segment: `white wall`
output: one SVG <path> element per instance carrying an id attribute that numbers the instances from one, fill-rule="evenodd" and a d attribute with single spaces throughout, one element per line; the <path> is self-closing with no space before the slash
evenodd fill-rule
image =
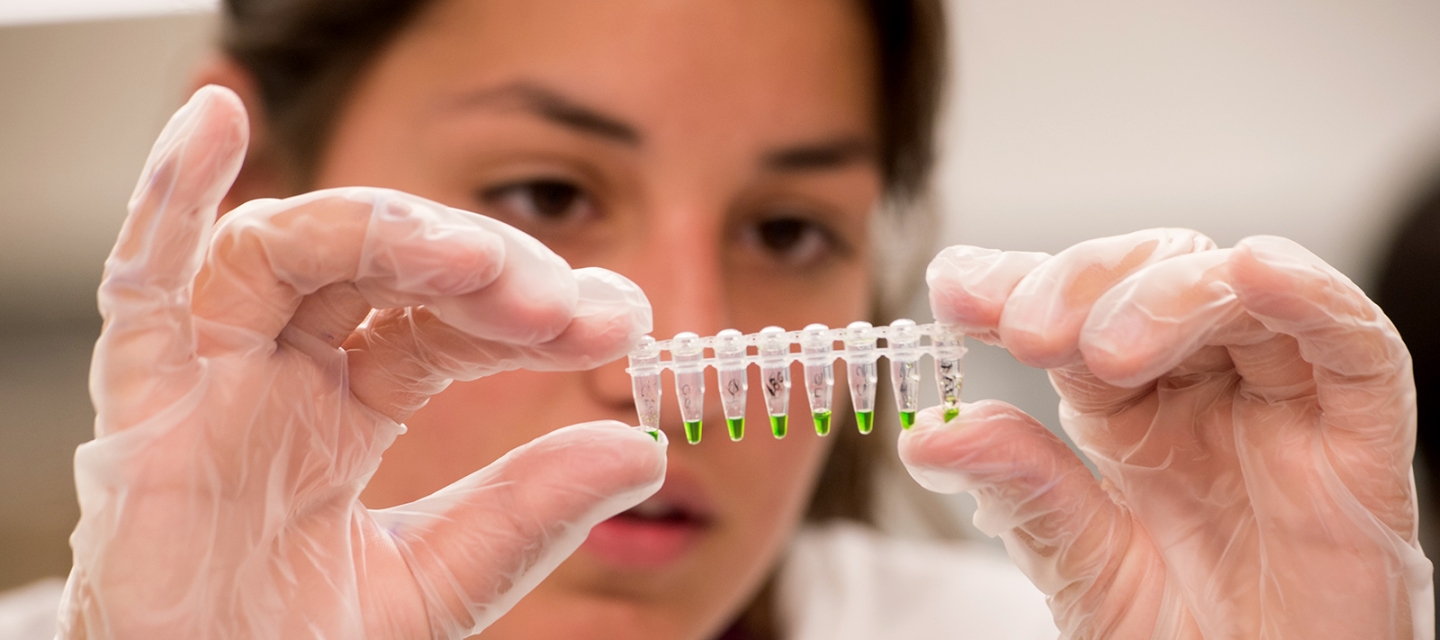
<path id="1" fill-rule="evenodd" d="M 948 237 L 976 245 L 1054 251 L 1089 237 L 1161 225 L 1195 227 L 1227 246 L 1246 235 L 1267 233 L 1291 236 L 1361 282 L 1369 279 L 1371 258 L 1393 207 L 1414 178 L 1415 164 L 1428 156 L 1440 159 L 1440 1 L 1210 0 L 1195 2 L 1009 0 L 968 1 L 953 3 L 960 64 L 941 184 L 953 215 Z"/>
<path id="2" fill-rule="evenodd" d="M 104 261 L 125 213 L 125 205 L 153 139 L 180 102 L 188 71 L 208 45 L 213 17 L 201 15 L 0 27 L 0 322 L 47 322 L 95 317 L 94 291 Z"/>

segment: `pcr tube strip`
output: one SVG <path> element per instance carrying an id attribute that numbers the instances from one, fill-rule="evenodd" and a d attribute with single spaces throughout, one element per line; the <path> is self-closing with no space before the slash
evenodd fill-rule
<path id="1" fill-rule="evenodd" d="M 878 328 L 861 320 L 839 330 L 815 323 L 798 332 L 770 326 L 753 335 L 729 329 L 707 338 L 685 331 L 668 340 L 658 341 L 647 335 L 629 355 L 629 368 L 640 426 L 654 433 L 660 428 L 661 371 L 672 370 L 686 439 L 695 445 L 701 438 L 706 368 L 715 368 L 729 436 L 737 441 L 743 437 L 749 366 L 759 366 L 765 402 L 774 437 L 787 435 L 792 363 L 802 362 L 807 396 L 817 434 L 827 435 L 831 427 L 835 358 L 845 359 L 852 402 L 860 432 L 869 433 L 873 427 L 879 357 L 888 358 L 893 389 L 903 428 L 909 429 L 919 408 L 919 358 L 929 354 L 934 362 L 937 386 L 947 422 L 958 414 L 962 383 L 964 346 L 961 333 L 939 324 L 918 325 L 906 318 Z"/>

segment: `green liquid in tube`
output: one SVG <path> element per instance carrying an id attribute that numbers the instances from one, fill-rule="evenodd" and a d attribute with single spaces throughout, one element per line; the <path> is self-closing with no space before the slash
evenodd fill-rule
<path id="1" fill-rule="evenodd" d="M 683 423 L 687 441 L 691 444 L 697 444 L 701 441 L 702 425 L 702 421 L 687 421 Z"/>
<path id="2" fill-rule="evenodd" d="M 744 432 L 744 417 L 739 418 L 727 418 L 727 426 L 730 437 L 732 441 L 739 441 L 743 438 Z"/>
<path id="3" fill-rule="evenodd" d="M 943 415 L 944 421 L 948 423 L 950 421 L 957 417 L 959 413 L 959 408 L 945 408 Z"/>
<path id="4" fill-rule="evenodd" d="M 899 415 L 902 426 L 902 428 L 908 430 L 914 425 L 916 418 L 916 412 L 910 411 L 901 411 Z"/>
<path id="5" fill-rule="evenodd" d="M 824 436 L 830 432 L 831 418 L 831 412 L 825 411 L 812 413 L 817 435 Z"/>
<path id="6" fill-rule="evenodd" d="M 787 433 L 788 416 L 783 415 L 777 416 L 770 416 L 770 421 L 774 438 L 784 438 Z"/>
<path id="7" fill-rule="evenodd" d="M 868 411 L 864 412 L 856 412 L 858 431 L 863 434 L 870 434 L 873 428 L 873 412 Z"/>
<path id="8" fill-rule="evenodd" d="M 660 432 L 657 430 L 648 430 L 648 429 L 644 432 L 657 442 L 659 441 L 660 437 Z"/>

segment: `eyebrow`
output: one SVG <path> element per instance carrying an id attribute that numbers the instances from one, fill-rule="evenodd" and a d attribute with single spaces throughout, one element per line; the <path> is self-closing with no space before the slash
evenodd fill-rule
<path id="1" fill-rule="evenodd" d="M 853 163 L 876 161 L 877 153 L 874 144 L 864 139 L 856 137 L 842 137 L 829 140 L 800 144 L 775 150 L 765 154 L 761 164 L 772 171 L 789 172 L 798 172 L 837 169 Z"/>
<path id="2" fill-rule="evenodd" d="M 639 147 L 643 140 L 638 130 L 618 117 L 608 115 L 597 109 L 587 106 L 552 89 L 530 81 L 518 81 L 497 87 L 484 89 L 463 94 L 454 104 L 459 108 L 518 108 L 579 133 L 588 134 L 633 147 Z"/>

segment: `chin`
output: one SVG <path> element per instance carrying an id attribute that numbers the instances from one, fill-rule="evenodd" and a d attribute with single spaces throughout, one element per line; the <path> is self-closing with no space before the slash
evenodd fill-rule
<path id="1" fill-rule="evenodd" d="M 704 640 L 718 634 L 721 626 L 735 617 L 737 604 L 746 600 L 737 581 L 720 577 L 727 573 L 715 557 L 713 521 L 694 510 L 688 510 L 661 495 L 595 527 L 583 545 L 529 595 L 479 637 L 488 639 L 565 640 L 580 638 L 599 640 Z"/>
<path id="2" fill-rule="evenodd" d="M 488 640 L 567 640 L 583 638 L 589 640 L 701 640 L 708 629 L 696 619 L 687 624 L 674 609 L 668 609 L 663 601 L 653 601 L 561 586 L 543 584 L 477 638 Z"/>

